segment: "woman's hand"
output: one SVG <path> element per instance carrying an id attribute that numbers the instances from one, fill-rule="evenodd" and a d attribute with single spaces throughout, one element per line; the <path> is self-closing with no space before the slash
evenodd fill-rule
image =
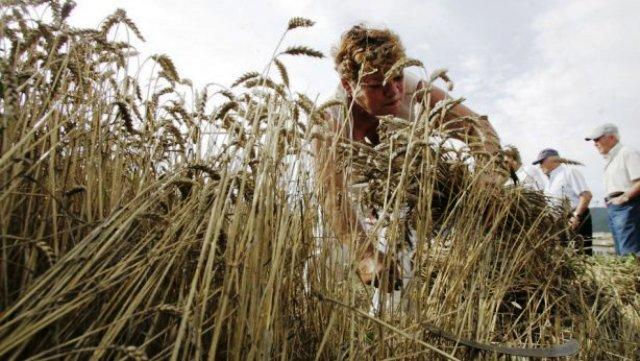
<path id="1" fill-rule="evenodd" d="M 401 289 L 402 285 L 401 273 L 399 267 L 393 259 L 389 259 L 385 253 L 378 251 L 373 251 L 375 252 L 366 254 L 359 262 L 357 268 L 357 273 L 362 282 L 368 285 L 372 285 L 384 292 L 389 293 Z"/>

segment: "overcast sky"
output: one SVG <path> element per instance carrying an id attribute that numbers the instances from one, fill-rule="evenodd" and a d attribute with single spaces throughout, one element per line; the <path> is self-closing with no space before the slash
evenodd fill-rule
<path id="1" fill-rule="evenodd" d="M 229 84 L 245 71 L 263 69 L 291 16 L 305 16 L 318 22 L 312 29 L 296 29 L 285 41 L 285 45 L 304 44 L 329 54 L 342 32 L 357 22 L 387 26 L 399 34 L 405 45 L 408 56 L 422 60 L 429 71 L 442 67 L 447 68 L 456 86 L 451 95 L 466 97 L 468 106 L 477 112 L 488 115 L 504 143 L 518 145 L 526 162 L 530 162 L 543 147 L 557 148 L 562 156 L 583 162 L 586 166 L 580 167 L 600 206 L 603 195 L 602 172 L 604 162 L 592 144 L 583 139 L 590 129 L 603 122 L 613 122 L 619 126 L 624 144 L 640 148 L 640 12 L 640 0 L 489 1 L 419 0 L 352 1 L 319 0 L 209 0 L 174 1 L 160 0 L 77 0 L 78 5 L 70 17 L 70 23 L 80 26 L 96 27 L 102 19 L 120 7 L 136 22 L 146 39 L 146 43 L 135 43 L 143 56 L 159 53 L 169 54 L 182 76 L 190 79 L 198 87 L 210 82 Z M 286 58 L 293 86 L 311 96 L 329 97 L 338 82 L 330 59 Z"/>

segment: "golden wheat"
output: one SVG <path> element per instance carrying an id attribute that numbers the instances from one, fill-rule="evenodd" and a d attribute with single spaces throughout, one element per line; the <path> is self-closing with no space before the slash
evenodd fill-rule
<path id="1" fill-rule="evenodd" d="M 640 348 L 640 267 L 633 259 L 588 259 L 562 244 L 574 237 L 565 226 L 566 208 L 548 208 L 543 194 L 514 187 L 501 188 L 482 183 L 492 169 L 471 169 L 468 164 L 477 154 L 448 146 L 446 140 L 456 129 L 431 127 L 462 99 L 450 99 L 434 108 L 416 104 L 419 121 L 411 122 L 389 117 L 380 120 L 380 144 L 374 147 L 335 137 L 325 118 L 328 108 L 346 106 L 334 100 L 321 104 L 290 90 L 289 75 L 280 54 L 322 57 L 322 52 L 303 46 L 281 47 L 288 31 L 313 25 L 309 19 L 292 18 L 264 72 L 246 73 L 228 88 L 216 85 L 216 92 L 203 89 L 192 99 L 183 98 L 184 89 L 191 90 L 167 55 L 155 55 L 149 65 L 158 64 L 148 84 L 134 76 L 136 69 L 127 68 L 134 53 L 127 43 L 114 38 L 113 26 L 121 24 L 143 40 L 136 25 L 119 9 L 96 29 L 73 29 L 64 23 L 75 4 L 51 0 L 3 2 L 0 43 L 0 359 L 197 359 L 326 359 L 502 359 L 498 355 L 465 347 L 438 336 L 431 326 L 477 341 L 536 346 L 557 344 L 572 337 L 582 344 L 578 360 L 637 359 Z M 379 215 L 372 229 L 386 229 L 390 261 L 412 234 L 415 273 L 402 295 L 407 307 L 369 316 L 371 290 L 355 279 L 355 243 L 342 248 L 328 222 L 320 201 L 325 190 L 310 165 L 324 155 L 340 157 L 333 165 L 342 169 L 352 191 L 337 198 L 351 197 Z M 451 83 L 443 69 L 430 76 Z M 419 64 L 406 60 L 395 68 Z M 316 153 L 314 143 L 329 144 Z M 50 11 L 51 23 L 39 14 Z M 270 73 L 273 64 L 281 82 Z"/>

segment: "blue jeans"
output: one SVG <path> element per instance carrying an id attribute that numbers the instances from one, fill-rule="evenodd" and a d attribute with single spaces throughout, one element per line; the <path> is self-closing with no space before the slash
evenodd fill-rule
<path id="1" fill-rule="evenodd" d="M 616 254 L 623 255 L 630 253 L 640 255 L 640 197 L 636 198 L 621 205 L 607 205 L 607 210 L 610 228 L 613 235 Z"/>

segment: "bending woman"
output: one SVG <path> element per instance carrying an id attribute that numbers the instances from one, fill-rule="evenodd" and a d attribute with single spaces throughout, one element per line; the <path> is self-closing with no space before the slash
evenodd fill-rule
<path id="1" fill-rule="evenodd" d="M 396 288 L 400 274 L 395 260 L 385 259 L 383 251 L 379 250 L 374 241 L 367 241 L 367 216 L 357 211 L 347 195 L 347 181 L 345 171 L 339 164 L 345 164 L 332 149 L 336 137 L 341 137 L 375 146 L 380 141 L 377 130 L 380 116 L 390 115 L 413 121 L 412 107 L 415 101 L 422 101 L 420 94 L 427 97 L 430 107 L 449 97 L 444 91 L 433 86 L 429 92 L 416 92 L 428 84 L 424 81 L 403 72 L 384 82 L 385 73 L 398 61 L 406 58 L 405 51 L 398 36 L 388 29 L 371 28 L 363 25 L 356 25 L 343 34 L 334 54 L 335 67 L 340 77 L 340 84 L 336 96 L 343 101 L 344 107 L 331 108 L 327 117 L 332 134 L 326 141 L 317 143 L 317 157 L 316 166 L 323 188 L 321 197 L 325 214 L 333 231 L 342 243 L 356 246 L 357 272 L 364 284 L 374 284 L 387 293 Z M 491 156 L 500 152 L 499 138 L 486 117 L 480 117 L 464 105 L 458 104 L 448 112 L 443 124 L 433 124 L 453 132 L 454 137 L 466 143 L 473 153 Z M 470 122 L 467 117 L 480 118 Z"/>

